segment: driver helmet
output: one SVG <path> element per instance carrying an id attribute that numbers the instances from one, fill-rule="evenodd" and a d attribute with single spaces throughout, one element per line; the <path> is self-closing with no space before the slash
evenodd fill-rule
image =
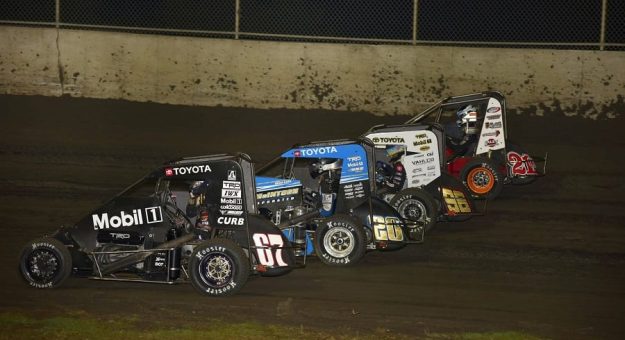
<path id="1" fill-rule="evenodd" d="M 461 128 L 466 129 L 466 133 L 471 134 L 477 132 L 476 126 L 477 118 L 477 108 L 473 105 L 468 105 L 463 107 L 458 110 L 456 114 L 458 118 L 457 123 L 458 127 L 463 127 Z"/>
<path id="2" fill-rule="evenodd" d="M 342 161 L 341 159 L 332 159 L 322 158 L 315 162 L 310 165 L 310 172 L 312 177 L 315 178 L 325 171 L 332 171 L 341 169 Z"/>

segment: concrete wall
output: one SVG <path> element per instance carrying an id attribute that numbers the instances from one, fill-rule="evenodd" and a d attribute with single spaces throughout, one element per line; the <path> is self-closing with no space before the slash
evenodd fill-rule
<path id="1" fill-rule="evenodd" d="M 65 95 L 206 106 L 244 106 L 258 108 L 319 108 L 337 110 L 366 111 L 383 114 L 411 114 L 446 96 L 495 89 L 501 91 L 507 96 L 510 108 L 520 114 L 581 116 L 595 119 L 612 118 L 625 113 L 625 52 L 440 47 L 267 42 L 160 36 L 44 28 L 27 28 L 0 26 L 0 93 L 19 94 Z"/>

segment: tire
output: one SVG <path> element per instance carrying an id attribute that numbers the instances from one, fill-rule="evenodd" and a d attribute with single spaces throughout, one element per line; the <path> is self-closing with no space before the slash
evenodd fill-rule
<path id="1" fill-rule="evenodd" d="M 366 249 L 366 236 L 363 227 L 348 216 L 340 215 L 336 215 L 327 219 L 320 223 L 316 230 L 314 244 L 316 254 L 324 264 L 332 266 L 347 266 L 355 264 L 364 256 Z"/>
<path id="2" fill-rule="evenodd" d="M 438 206 L 434 198 L 426 191 L 414 188 L 410 188 L 401 191 L 392 198 L 390 204 L 400 215 L 403 218 L 410 221 L 421 223 L 426 233 L 433 229 L 436 224 L 438 216 Z"/>
<path id="3" fill-rule="evenodd" d="M 533 183 L 537 178 L 537 176 L 531 175 L 524 176 L 511 176 L 511 183 L 515 185 L 525 185 Z M 527 151 L 518 145 L 513 143 L 509 141 L 506 141 L 506 146 L 507 152 L 505 157 L 507 158 L 503 161 L 506 163 L 506 168 L 508 165 L 508 161 L 507 157 L 508 157 L 507 153 L 512 151 L 522 155 L 523 154 L 528 154 Z"/>
<path id="4" fill-rule="evenodd" d="M 486 158 L 477 158 L 468 162 L 463 168 L 460 174 L 460 178 L 466 188 L 473 197 L 479 199 L 493 199 L 501 193 L 504 183 L 504 175 L 498 170 L 499 168 L 493 160 Z"/>
<path id="5" fill-rule="evenodd" d="M 64 244 L 58 240 L 53 238 L 40 238 L 32 241 L 24 247 L 21 253 L 19 261 L 19 268 L 23 278 L 33 287 L 38 288 L 55 288 L 61 285 L 69 276 L 72 270 L 72 260 L 70 252 Z"/>
<path id="6" fill-rule="evenodd" d="M 240 246 L 231 240 L 225 239 L 215 238 L 202 243 L 195 247 L 189 262 L 189 273 L 192 286 L 201 293 L 215 297 L 232 295 L 239 291 L 245 284 L 249 276 L 250 271 L 250 267 L 248 259 Z"/>

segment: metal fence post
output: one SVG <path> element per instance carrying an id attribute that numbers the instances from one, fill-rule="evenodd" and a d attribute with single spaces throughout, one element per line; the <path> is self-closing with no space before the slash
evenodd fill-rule
<path id="1" fill-rule="evenodd" d="M 55 0 L 55 25 L 56 29 L 59 29 L 60 25 L 60 0 Z"/>
<path id="2" fill-rule="evenodd" d="M 413 0 L 413 18 L 412 37 L 412 45 L 416 45 L 417 40 L 418 12 L 418 1 L 420 0 Z"/>
<path id="3" fill-rule="evenodd" d="M 240 0 L 236 0 L 235 3 L 235 39 L 239 39 L 240 21 Z"/>
<path id="4" fill-rule="evenodd" d="M 601 23 L 600 39 L 599 43 L 600 45 L 600 50 L 603 51 L 605 47 L 605 33 L 606 27 L 607 7 L 607 0 L 602 0 L 602 4 Z"/>

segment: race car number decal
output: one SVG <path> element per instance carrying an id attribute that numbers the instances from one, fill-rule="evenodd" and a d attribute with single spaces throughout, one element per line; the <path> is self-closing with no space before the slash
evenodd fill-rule
<path id="1" fill-rule="evenodd" d="M 403 234 L 401 227 L 401 222 L 398 218 L 390 216 L 385 217 L 375 215 L 377 216 L 373 216 L 373 227 L 376 240 L 380 240 L 401 241 L 404 239 Z"/>
<path id="2" fill-rule="evenodd" d="M 460 191 L 444 188 L 442 189 L 444 199 L 447 206 L 448 211 L 452 214 L 463 213 L 469 213 L 472 211 L 470 206 L 464 194 Z"/>
<path id="3" fill-rule="evenodd" d="M 267 234 L 257 233 L 253 235 L 253 239 L 260 264 L 271 267 L 276 266 L 289 266 L 284 260 L 282 256 L 282 248 L 284 244 L 283 241 L 282 236 L 278 234 Z M 275 250 L 275 256 L 273 255 Z"/>
<path id="4" fill-rule="evenodd" d="M 535 163 L 531 157 L 527 154 L 520 154 L 511 150 L 507 155 L 507 160 L 511 167 L 510 170 L 512 175 L 536 175 L 538 174 Z"/>

